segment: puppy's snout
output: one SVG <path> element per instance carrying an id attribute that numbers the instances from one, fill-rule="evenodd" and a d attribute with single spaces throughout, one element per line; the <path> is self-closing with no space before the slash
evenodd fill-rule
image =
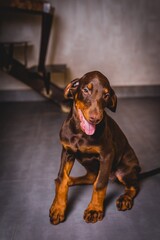
<path id="1" fill-rule="evenodd" d="M 102 116 L 100 115 L 95 114 L 91 114 L 89 118 L 89 122 L 92 124 L 96 125 L 97 124 L 102 120 Z"/>

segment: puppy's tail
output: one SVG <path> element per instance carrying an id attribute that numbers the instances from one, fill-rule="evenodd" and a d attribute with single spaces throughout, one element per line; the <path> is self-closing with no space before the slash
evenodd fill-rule
<path id="1" fill-rule="evenodd" d="M 142 180 L 155 175 L 160 174 L 160 168 L 157 168 L 150 171 L 146 172 L 143 173 L 143 172 L 139 174 L 139 180 Z"/>

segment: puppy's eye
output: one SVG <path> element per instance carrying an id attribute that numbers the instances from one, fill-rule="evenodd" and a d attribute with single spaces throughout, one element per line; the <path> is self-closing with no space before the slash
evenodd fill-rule
<path id="1" fill-rule="evenodd" d="M 87 94 L 88 92 L 89 94 L 89 90 L 86 86 L 83 90 L 83 92 Z"/>

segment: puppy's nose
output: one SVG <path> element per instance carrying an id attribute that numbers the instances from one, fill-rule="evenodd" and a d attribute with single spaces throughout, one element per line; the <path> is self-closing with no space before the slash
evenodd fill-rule
<path id="1" fill-rule="evenodd" d="M 92 115 L 91 117 L 90 115 L 89 121 L 90 123 L 95 125 L 99 123 L 101 120 L 101 118 L 100 117 L 96 115 Z"/>

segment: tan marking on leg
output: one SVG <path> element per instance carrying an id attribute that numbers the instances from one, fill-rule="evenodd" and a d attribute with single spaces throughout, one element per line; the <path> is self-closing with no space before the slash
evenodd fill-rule
<path id="1" fill-rule="evenodd" d="M 96 179 L 96 175 L 92 173 L 87 173 L 86 175 L 78 177 L 70 177 L 69 186 L 79 185 L 88 184 L 92 184 L 94 183 Z"/>
<path id="2" fill-rule="evenodd" d="M 125 189 L 125 193 L 118 198 L 116 202 L 116 203 L 118 210 L 122 211 L 129 210 L 131 209 L 133 205 L 133 201 L 135 197 L 137 194 L 138 190 L 134 187 L 133 186 L 129 188 L 126 187 Z"/>
<path id="3" fill-rule="evenodd" d="M 121 211 L 131 210 L 130 209 L 132 208 L 134 199 L 136 196 L 139 190 L 138 181 L 137 179 L 136 181 L 136 177 L 135 175 L 134 179 L 132 175 L 131 180 L 129 179 L 128 181 L 132 181 L 132 185 L 130 182 L 131 187 L 125 185 L 129 184 L 127 182 L 127 181 L 124 181 L 123 176 L 119 174 L 117 174 L 118 180 L 125 186 L 125 190 L 124 194 L 119 197 L 116 202 L 117 209 Z"/>
<path id="4" fill-rule="evenodd" d="M 69 184 L 69 178 L 68 174 L 69 174 L 73 165 L 73 162 L 67 162 L 64 168 L 64 170 L 63 174 L 62 179 L 59 179 L 59 178 L 55 180 L 56 190 L 55 197 L 50 209 L 50 217 L 51 221 L 53 224 L 57 224 L 63 221 L 64 221 L 65 217 L 65 213 L 67 205 L 68 192 Z"/>
<path id="5" fill-rule="evenodd" d="M 106 191 L 107 187 L 104 188 L 100 190 L 96 190 L 96 186 L 97 180 L 94 185 L 92 197 L 91 201 L 88 206 L 84 213 L 84 219 L 87 223 L 91 222 L 92 223 L 96 223 L 94 222 L 101 221 L 103 219 L 104 213 L 104 201 L 106 193 Z"/>
<path id="6" fill-rule="evenodd" d="M 126 187 L 125 190 L 125 194 L 129 196 L 133 199 L 137 194 L 138 193 L 138 189 L 134 188 L 136 187 L 131 186 L 130 188 Z"/>

